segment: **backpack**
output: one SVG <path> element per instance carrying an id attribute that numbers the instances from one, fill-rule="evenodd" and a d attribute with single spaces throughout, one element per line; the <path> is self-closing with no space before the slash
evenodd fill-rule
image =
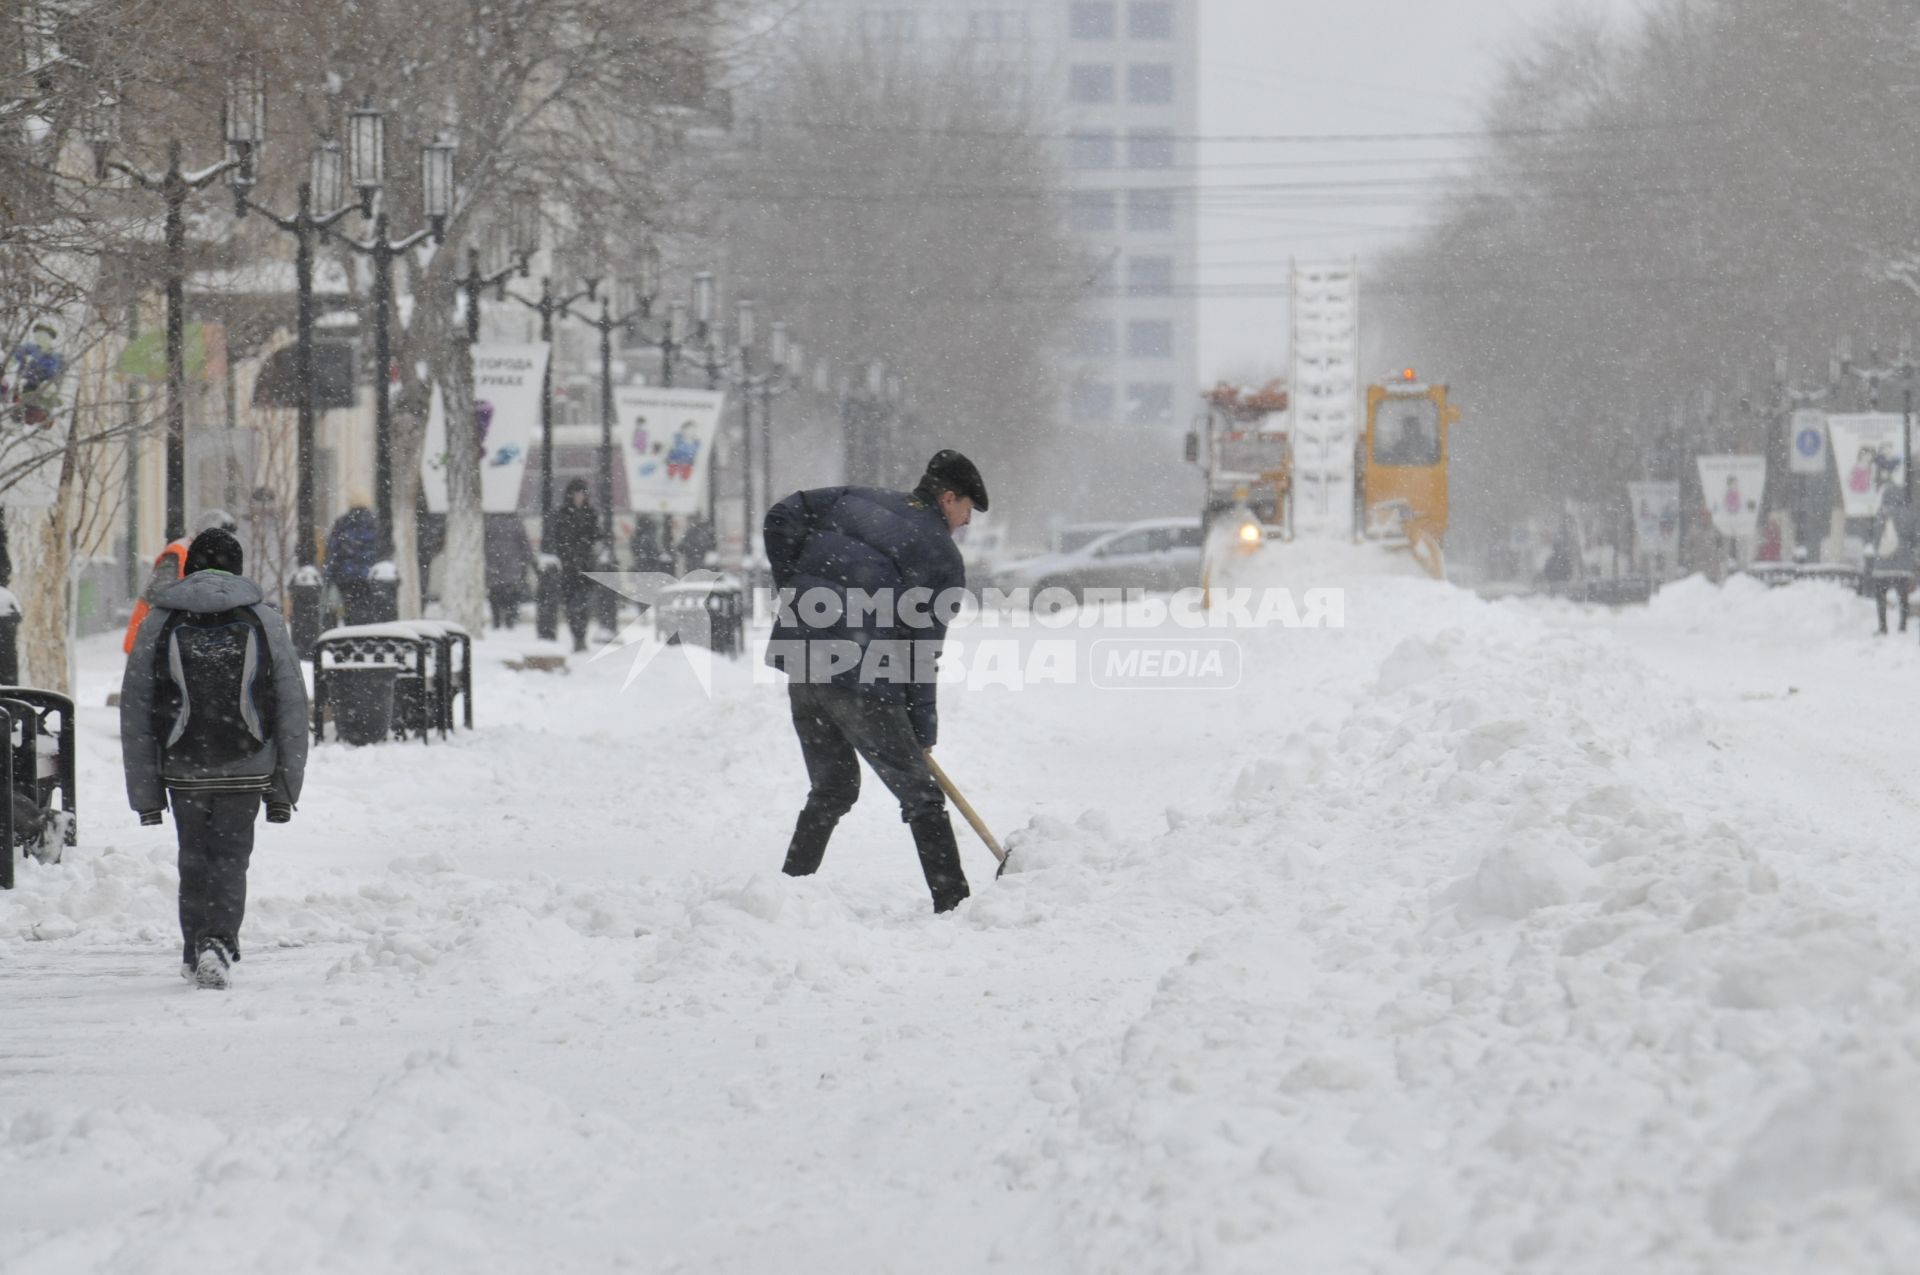
<path id="1" fill-rule="evenodd" d="M 155 698 L 167 762 L 200 771 L 217 770 L 249 759 L 266 744 L 272 718 L 271 662 L 258 620 L 247 607 L 212 613 L 176 612 L 170 619 L 161 641 L 160 695 Z"/>

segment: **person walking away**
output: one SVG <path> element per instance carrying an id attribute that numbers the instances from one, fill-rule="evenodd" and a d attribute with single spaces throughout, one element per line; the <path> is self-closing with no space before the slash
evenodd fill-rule
<path id="1" fill-rule="evenodd" d="M 361 625 L 379 622 L 383 617 L 380 601 L 372 580 L 373 569 L 380 558 L 380 537 L 377 519 L 363 498 L 356 497 L 351 507 L 334 522 L 328 534 L 326 560 L 326 575 L 341 597 L 344 625 Z"/>
<path id="2" fill-rule="evenodd" d="M 239 942 L 256 818 L 264 802 L 269 823 L 287 823 L 301 794 L 307 749 L 308 701 L 300 666 L 285 623 L 254 582 L 242 576 L 242 549 L 232 534 L 215 528 L 197 535 L 186 556 L 184 578 L 161 590 L 139 633 L 123 679 L 119 710 L 123 761 L 129 803 L 144 825 L 157 825 L 171 807 L 177 836 L 183 975 L 202 988 L 224 988 L 241 951 Z"/>
<path id="3" fill-rule="evenodd" d="M 131 655 L 139 628 L 151 610 L 153 600 L 160 590 L 184 577 L 186 554 L 193 538 L 191 534 L 168 544 L 156 558 L 148 580 L 140 596 L 136 599 L 123 640 L 123 652 Z M 231 515 L 221 509 L 207 510 L 197 522 L 193 534 L 216 528 L 230 532 L 237 531 L 237 523 Z"/>
<path id="4" fill-rule="evenodd" d="M 1910 506 L 1900 485 L 1889 485 L 1883 490 L 1880 510 L 1873 528 L 1874 555 L 1866 565 L 1875 599 L 1879 634 L 1888 633 L 1887 594 L 1891 589 L 1899 594 L 1899 631 L 1907 631 L 1916 570 L 1920 565 L 1920 554 L 1916 554 L 1916 537 L 1920 535 L 1920 513 Z"/>
<path id="5" fill-rule="evenodd" d="M 562 574 L 563 605 L 575 652 L 585 651 L 592 583 L 583 573 L 593 570 L 595 547 L 601 538 L 599 514 L 592 504 L 586 478 L 573 478 L 566 486 L 561 507 L 549 514 L 544 528 L 542 549 L 559 560 Z"/>
<path id="6" fill-rule="evenodd" d="M 705 568 L 710 565 L 708 559 L 715 552 L 717 542 L 711 520 L 695 516 L 690 522 L 680 542 L 680 549 L 683 555 L 683 573 Z"/>
<path id="7" fill-rule="evenodd" d="M 528 577 L 533 568 L 533 554 L 524 526 L 518 514 L 508 513 L 485 514 L 484 541 L 487 592 L 492 616 L 492 628 L 509 630 L 515 627 L 526 591 Z"/>
<path id="8" fill-rule="evenodd" d="M 635 526 L 629 542 L 629 547 L 632 569 L 637 572 L 657 572 L 673 574 L 672 559 L 663 549 L 659 523 L 653 516 L 640 514 L 635 516 Z"/>
<path id="9" fill-rule="evenodd" d="M 944 799 L 925 755 L 937 742 L 937 705 L 930 659 L 914 658 L 923 650 L 936 656 L 946 628 L 935 605 L 917 608 L 901 603 L 908 590 L 926 589 L 929 600 L 965 585 L 965 567 L 953 537 L 975 510 L 987 511 L 988 496 L 977 467 L 955 450 L 936 452 L 912 493 L 849 486 L 798 492 L 773 506 L 762 526 L 774 583 L 784 599 L 768 646 L 767 663 L 788 673 L 791 716 L 809 778 L 809 793 L 792 835 L 782 871 L 806 876 L 818 870 L 833 829 L 858 798 L 862 758 L 894 795 L 911 832 L 936 913 L 950 911 L 970 895 Z M 882 607 L 848 607 L 853 590 L 888 600 Z M 795 605 L 792 600 L 809 598 L 829 605 Z"/>

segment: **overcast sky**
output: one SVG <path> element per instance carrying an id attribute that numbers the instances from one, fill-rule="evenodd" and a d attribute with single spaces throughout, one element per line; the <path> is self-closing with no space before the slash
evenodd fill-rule
<path id="1" fill-rule="evenodd" d="M 1263 140 L 1278 135 L 1426 133 L 1474 129 L 1505 54 L 1562 7 L 1560 0 L 1202 0 L 1200 130 L 1205 137 L 1258 135 L 1259 141 L 1209 141 L 1200 148 L 1201 379 L 1282 373 L 1286 357 L 1286 289 L 1289 260 L 1365 255 L 1422 222 L 1422 194 L 1468 150 L 1465 144 L 1429 140 L 1401 142 L 1286 142 Z M 1581 0 L 1619 22 L 1629 21 L 1641 0 Z"/>

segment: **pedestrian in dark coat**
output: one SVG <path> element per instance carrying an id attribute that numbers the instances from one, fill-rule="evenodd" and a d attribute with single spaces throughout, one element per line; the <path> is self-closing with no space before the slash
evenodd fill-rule
<path id="1" fill-rule="evenodd" d="M 517 621 L 520 606 L 525 596 L 529 574 L 533 569 L 533 554 L 524 525 L 516 513 L 485 514 L 484 543 L 486 582 L 493 628 L 512 629 Z"/>
<path id="2" fill-rule="evenodd" d="M 926 473 L 911 494 L 854 486 L 798 492 L 771 508 L 762 529 L 775 584 L 784 596 L 766 660 L 789 674 L 790 710 L 809 776 L 810 792 L 791 839 L 783 871 L 802 876 L 817 871 L 833 829 L 858 798 L 862 757 L 892 792 L 912 833 L 937 913 L 956 907 L 969 893 L 943 796 L 924 755 L 938 740 L 934 666 L 946 628 L 939 599 L 965 586 L 965 568 L 952 535 L 989 502 L 978 468 L 957 452 L 943 449 L 930 460 Z"/>
<path id="3" fill-rule="evenodd" d="M 302 673 L 286 625 L 255 583 L 241 576 L 242 549 L 231 533 L 211 529 L 196 536 L 187 554 L 185 578 L 161 591 L 139 631 L 124 676 L 120 705 L 123 764 L 130 805 L 145 825 L 158 825 L 170 805 L 178 838 L 183 974 L 203 987 L 226 987 L 230 965 L 237 962 L 255 820 L 264 801 L 269 822 L 287 822 L 301 794 L 307 748 L 308 700 Z"/>
<path id="4" fill-rule="evenodd" d="M 582 573 L 595 570 L 595 552 L 602 535 L 600 515 L 591 503 L 587 480 L 576 477 L 566 485 L 562 505 L 547 516 L 543 530 L 543 551 L 556 557 L 561 564 L 564 608 L 576 652 L 585 650 L 591 594 L 595 584 Z"/>
<path id="5" fill-rule="evenodd" d="M 373 583 L 373 570 L 382 555 L 378 519 L 363 500 L 356 499 L 352 506 L 336 520 L 329 531 L 327 542 L 326 575 L 341 597 L 344 624 L 351 625 L 377 623 L 387 618 L 382 600 Z"/>

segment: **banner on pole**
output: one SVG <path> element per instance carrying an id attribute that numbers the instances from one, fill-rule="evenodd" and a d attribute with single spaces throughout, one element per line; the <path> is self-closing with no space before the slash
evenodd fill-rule
<path id="1" fill-rule="evenodd" d="M 618 449 L 625 468 L 631 509 L 638 514 L 693 514 L 707 512 L 708 474 L 726 396 L 716 391 L 625 385 L 614 390 Z"/>
<path id="2" fill-rule="evenodd" d="M 1755 536 L 1765 487 L 1766 463 L 1762 455 L 1714 455 L 1696 457 L 1703 495 L 1715 529 L 1722 535 L 1736 539 L 1750 539 Z"/>
<path id="3" fill-rule="evenodd" d="M 479 344 L 472 350 L 477 440 L 482 454 L 482 509 L 489 513 L 516 513 L 529 452 L 539 425 L 542 389 L 549 349 L 545 344 Z M 449 445 L 444 403 L 437 386 L 432 397 L 422 459 L 422 476 L 429 512 L 447 512 Z"/>
<path id="4" fill-rule="evenodd" d="M 1680 508 L 1680 484 L 1676 481 L 1643 481 L 1627 483 L 1630 503 L 1633 508 L 1636 557 L 1645 563 L 1658 559 L 1670 564 L 1677 562 L 1679 547 Z"/>
<path id="5" fill-rule="evenodd" d="M 1792 413 L 1789 426 L 1789 444 L 1790 472 L 1800 474 L 1817 474 L 1826 472 L 1830 463 L 1826 413 L 1815 410 L 1797 410 Z"/>
<path id="6" fill-rule="evenodd" d="M 1840 481 L 1843 512 L 1847 518 L 1869 518 L 1879 513 L 1882 488 L 1904 482 L 1904 460 L 1901 436 L 1904 418 L 1898 413 L 1831 414 L 1827 418 L 1828 432 Z"/>

